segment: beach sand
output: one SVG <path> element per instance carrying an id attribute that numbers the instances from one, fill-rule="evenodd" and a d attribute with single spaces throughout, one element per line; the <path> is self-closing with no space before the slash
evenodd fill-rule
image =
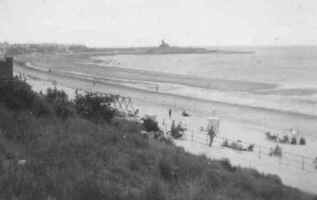
<path id="1" fill-rule="evenodd" d="M 316 119 L 309 116 L 278 112 L 271 110 L 253 108 L 204 100 L 169 94 L 161 92 L 149 91 L 122 85 L 118 85 L 114 83 L 96 82 L 77 76 L 72 77 L 68 76 L 29 69 L 22 66 L 15 66 L 15 74 L 23 73 L 27 76 L 27 80 L 36 91 L 44 90 L 48 87 L 57 86 L 55 87 L 63 89 L 72 97 L 74 94 L 74 89 L 80 89 L 88 91 L 92 91 L 116 94 L 132 98 L 135 107 L 140 109 L 140 115 L 142 116 L 146 114 L 155 115 L 161 125 L 164 120 L 166 125 L 161 128 L 168 129 L 171 122 L 168 117 L 168 108 L 173 110 L 172 120 L 183 121 L 187 126 L 189 136 L 193 134 L 198 137 L 202 138 L 200 141 L 207 143 L 207 138 L 200 131 L 200 127 L 207 125 L 207 118 L 215 115 L 220 118 L 220 126 L 219 137 L 224 137 L 234 139 L 239 139 L 247 143 L 252 143 L 263 148 L 255 148 L 255 152 L 239 152 L 226 148 L 221 147 L 219 143 L 211 148 L 206 145 L 191 141 L 190 137 L 185 137 L 185 139 L 175 141 L 176 145 L 181 146 L 187 151 L 196 154 L 203 154 L 211 158 L 228 158 L 233 164 L 238 166 L 255 168 L 264 173 L 268 174 L 276 174 L 281 177 L 282 181 L 287 185 L 293 186 L 308 192 L 317 193 L 317 170 L 313 168 L 312 160 L 308 159 L 304 159 L 304 167 L 301 156 L 295 156 L 295 154 L 304 155 L 311 158 L 316 157 L 317 147 L 317 139 L 314 133 L 317 127 Z M 307 140 L 307 145 L 303 146 L 281 145 L 283 151 L 293 153 L 282 159 L 268 156 L 268 149 L 276 144 L 266 140 L 264 132 L 270 130 L 278 130 L 288 128 L 291 123 L 303 129 Z M 182 110 L 186 110 L 191 116 L 187 118 L 181 116 Z"/>

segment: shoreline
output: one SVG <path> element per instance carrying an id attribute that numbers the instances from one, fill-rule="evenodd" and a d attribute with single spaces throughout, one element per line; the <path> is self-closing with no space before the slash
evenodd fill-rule
<path id="1" fill-rule="evenodd" d="M 82 89 L 88 91 L 102 92 L 121 95 L 132 98 L 135 107 L 139 107 L 142 114 L 155 114 L 160 123 L 168 118 L 167 108 L 172 108 L 176 120 L 187 120 L 190 130 L 197 131 L 200 127 L 206 124 L 208 116 L 212 116 L 212 109 L 217 110 L 217 115 L 221 119 L 220 132 L 222 137 L 240 139 L 245 142 L 255 143 L 266 146 L 272 146 L 277 145 L 266 140 L 264 133 L 267 130 L 277 130 L 287 127 L 294 122 L 310 128 L 313 133 L 304 136 L 309 138 L 308 145 L 304 146 L 281 145 L 284 151 L 311 156 L 316 156 L 317 138 L 313 134 L 317 128 L 316 119 L 306 119 L 301 116 L 285 114 L 251 108 L 247 108 L 219 103 L 215 103 L 203 101 L 198 101 L 193 98 L 186 98 L 175 95 L 163 94 L 109 83 L 101 82 L 94 85 L 92 80 L 88 80 L 84 78 L 63 76 L 50 73 L 43 71 L 38 71 L 21 67 L 15 66 L 15 72 L 21 72 L 36 77 L 40 77 L 39 84 L 45 87 L 42 81 L 46 81 L 48 85 L 55 81 L 57 82 L 57 88 L 62 87 L 73 89 Z M 203 154 L 211 158 L 227 158 L 236 165 L 244 167 L 252 167 L 264 173 L 271 173 L 279 175 L 285 184 L 299 188 L 305 191 L 316 193 L 315 189 L 317 186 L 317 171 L 313 173 L 304 171 L 300 169 L 294 169 L 278 165 L 278 161 L 271 157 L 259 161 L 257 153 L 252 154 L 236 152 L 229 149 L 214 149 L 187 141 L 176 141 L 178 145 L 184 147 L 188 152 L 196 154 Z M 193 116 L 189 119 L 181 119 L 181 111 L 185 109 Z"/>
<path id="2" fill-rule="evenodd" d="M 121 87 L 125 89 L 131 89 L 137 91 L 155 94 L 158 93 L 162 95 L 170 96 L 175 97 L 185 98 L 189 100 L 201 101 L 202 102 L 216 104 L 222 104 L 228 106 L 244 108 L 245 109 L 258 110 L 266 112 L 271 112 L 275 114 L 295 115 L 296 116 L 302 117 L 306 119 L 317 119 L 317 115 L 304 113 L 304 112 L 288 110 L 284 110 L 260 106 L 247 105 L 243 104 L 212 100 L 187 96 L 180 94 L 173 94 L 166 92 L 161 92 L 163 91 L 158 92 L 132 86 L 128 86 L 129 82 L 134 82 L 134 81 L 138 82 L 140 80 L 131 80 L 126 84 L 121 84 L 124 79 L 96 77 L 98 78 L 94 80 L 94 76 L 90 74 L 88 75 L 83 73 L 66 71 L 52 71 L 45 75 L 52 76 L 62 76 L 66 78 L 76 79 L 84 81 L 93 82 L 101 84 L 105 84 L 110 85 L 117 87 Z M 27 68 L 36 72 L 44 73 L 48 73 L 48 71 L 39 67 L 32 67 L 25 65 L 26 66 L 18 65 L 22 68 Z M 152 82 L 153 86 L 157 82 Z M 130 84 L 133 85 L 133 83 Z M 170 82 L 165 82 L 168 83 Z M 174 83 L 169 83 L 172 84 Z"/>

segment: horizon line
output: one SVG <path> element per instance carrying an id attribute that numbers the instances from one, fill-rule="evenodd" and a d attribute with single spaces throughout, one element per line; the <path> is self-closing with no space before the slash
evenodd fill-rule
<path id="1" fill-rule="evenodd" d="M 158 45 L 113 45 L 109 46 L 103 45 L 94 45 L 85 43 L 67 42 L 41 42 L 25 41 L 27 42 L 0 41 L 0 44 L 4 44 L 7 43 L 10 45 L 45 45 L 43 44 L 50 45 L 61 45 L 68 46 L 77 45 L 84 46 L 90 48 L 95 48 L 99 49 L 106 48 L 149 48 L 158 47 L 159 43 L 156 44 Z M 315 44 L 263 44 L 224 44 L 218 45 L 214 44 L 206 45 L 174 45 L 170 43 L 167 43 L 172 47 L 197 47 L 195 48 L 204 47 L 251 47 L 249 48 L 256 47 L 317 47 L 317 43 Z"/>

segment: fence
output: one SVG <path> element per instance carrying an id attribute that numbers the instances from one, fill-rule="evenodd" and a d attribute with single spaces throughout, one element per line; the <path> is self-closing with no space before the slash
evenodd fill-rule
<path id="1" fill-rule="evenodd" d="M 272 164 L 272 162 L 277 162 L 278 166 L 284 167 L 291 168 L 295 170 L 301 170 L 312 173 L 317 173 L 317 167 L 315 158 L 310 157 L 285 151 L 282 151 L 282 156 L 276 156 L 270 155 L 271 151 L 272 151 L 272 147 L 263 146 L 263 145 L 254 144 L 252 151 L 247 151 L 247 148 L 238 150 L 233 148 L 229 150 L 239 152 L 242 154 L 252 154 L 251 156 L 247 156 L 250 160 L 248 161 L 252 162 L 256 159 L 262 161 L 258 165 Z M 209 146 L 209 137 L 206 133 L 200 132 L 196 132 L 192 130 L 186 132 L 183 137 L 183 139 L 205 146 Z M 222 145 L 226 142 L 230 143 L 234 142 L 237 143 L 237 140 L 233 140 L 233 139 L 216 136 L 213 141 L 211 148 L 213 149 L 213 153 L 223 154 L 226 149 L 231 148 L 227 146 Z M 238 142 L 245 147 L 252 145 L 252 144 L 241 141 Z"/>

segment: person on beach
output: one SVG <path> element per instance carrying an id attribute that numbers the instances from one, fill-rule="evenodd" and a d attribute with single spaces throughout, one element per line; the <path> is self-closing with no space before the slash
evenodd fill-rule
<path id="1" fill-rule="evenodd" d="M 134 113 L 134 116 L 138 116 L 139 112 L 139 109 L 136 109 Z"/>
<path id="2" fill-rule="evenodd" d="M 209 147 L 211 147 L 215 136 L 216 136 L 216 134 L 213 126 L 212 125 L 208 131 L 209 139 Z"/>
<path id="3" fill-rule="evenodd" d="M 169 119 L 171 119 L 172 114 L 172 110 L 170 108 L 168 112 L 169 114 Z"/>
<path id="4" fill-rule="evenodd" d="M 190 115 L 184 110 L 183 109 L 182 116 L 185 117 L 189 117 Z"/>

